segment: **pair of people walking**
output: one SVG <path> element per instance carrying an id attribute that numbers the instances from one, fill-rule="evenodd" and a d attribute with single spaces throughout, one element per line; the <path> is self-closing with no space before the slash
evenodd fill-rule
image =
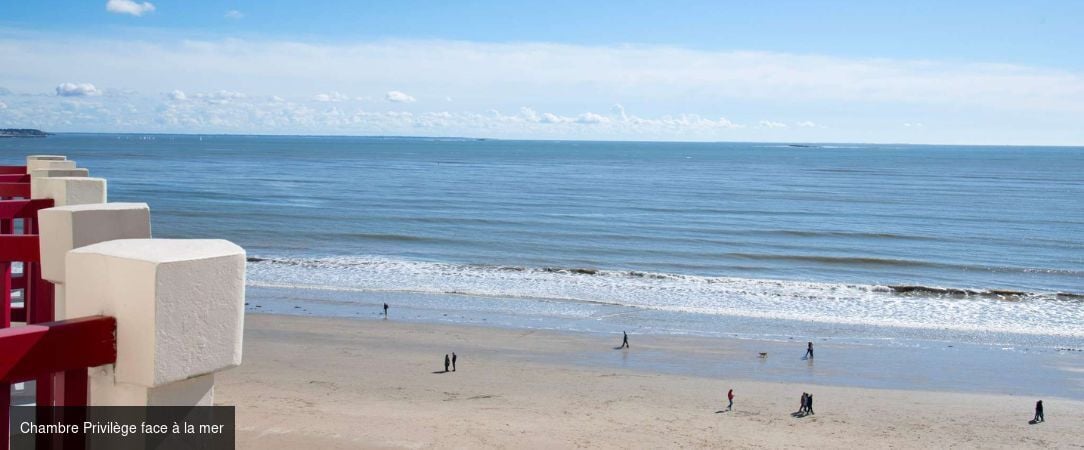
<path id="1" fill-rule="evenodd" d="M 456 371 L 456 367 L 455 369 L 457 359 L 457 355 L 453 352 L 450 357 L 447 353 L 445 356 L 444 367 L 444 372 L 449 372 L 449 366 L 452 372 Z"/>
<path id="2" fill-rule="evenodd" d="M 806 393 L 802 393 L 800 408 L 797 414 L 800 415 L 805 415 L 814 414 L 813 407 L 813 398 L 812 394 Z"/>

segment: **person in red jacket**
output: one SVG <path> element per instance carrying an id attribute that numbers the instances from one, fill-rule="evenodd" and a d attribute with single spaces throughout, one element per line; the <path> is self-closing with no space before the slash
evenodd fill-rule
<path id="1" fill-rule="evenodd" d="M 729 403 L 728 406 L 727 411 L 732 410 L 733 403 L 734 397 L 734 393 L 733 389 L 730 389 L 727 395 Z"/>

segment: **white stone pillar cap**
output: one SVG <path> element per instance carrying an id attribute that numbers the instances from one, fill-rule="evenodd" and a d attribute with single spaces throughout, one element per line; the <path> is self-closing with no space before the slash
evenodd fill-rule
<path id="1" fill-rule="evenodd" d="M 63 161 L 67 159 L 66 156 L 60 155 L 29 155 L 25 158 L 27 162 L 36 160 L 39 161 Z"/>
<path id="2" fill-rule="evenodd" d="M 145 203 L 94 203 L 53 207 L 39 211 L 39 232 L 42 237 L 39 242 L 42 268 L 42 277 L 55 283 L 65 283 L 65 256 L 68 251 L 96 243 L 118 239 L 151 238 L 151 231 L 149 206 Z"/>
<path id="3" fill-rule="evenodd" d="M 54 199 L 54 206 L 62 206 L 84 204 L 103 203 L 107 202 L 107 181 L 103 178 L 79 177 L 48 177 L 46 178 L 38 178 L 36 183 L 32 178 L 31 189 L 31 197 L 36 199 L 41 198 Z"/>
<path id="4" fill-rule="evenodd" d="M 245 252 L 241 247 L 224 240 L 122 239 L 99 243 L 72 250 L 66 256 L 67 286 L 67 317 L 101 314 L 117 317 L 117 355 L 115 377 L 116 383 L 129 383 L 147 387 L 157 387 L 237 366 L 241 363 L 243 329 Z"/>
<path id="5" fill-rule="evenodd" d="M 75 168 L 73 169 L 37 169 L 29 172 L 32 178 L 59 177 L 85 177 L 89 176 L 89 170 L 85 168 Z"/>

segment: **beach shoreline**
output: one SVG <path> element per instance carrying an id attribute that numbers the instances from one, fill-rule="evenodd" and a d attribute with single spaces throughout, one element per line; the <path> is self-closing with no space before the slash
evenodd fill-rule
<path id="1" fill-rule="evenodd" d="M 741 360 L 754 368 L 784 358 L 800 365 L 801 342 L 795 356 L 770 353 L 763 364 L 740 340 L 666 336 L 630 336 L 630 350 L 615 350 L 621 335 L 605 341 L 597 335 L 537 330 L 249 313 L 246 320 L 244 364 L 217 377 L 216 404 L 236 405 L 239 448 L 290 448 L 302 445 L 338 448 L 614 447 L 839 447 L 851 445 L 902 448 L 950 447 L 1079 448 L 1079 424 L 1084 417 L 1084 401 L 1045 396 L 1047 423 L 1028 426 L 1035 399 L 1023 385 L 1018 395 L 932 391 L 923 387 L 935 384 L 916 376 L 912 389 L 879 389 L 820 383 L 816 371 L 804 382 L 762 381 L 771 370 L 754 369 L 710 376 L 688 376 L 666 370 L 663 363 L 684 365 L 689 354 L 704 360 Z M 835 343 L 819 344 L 816 366 L 844 372 Z M 802 391 L 816 395 L 815 415 L 803 418 L 792 417 Z M 458 372 L 441 373 L 444 354 L 454 352 L 459 355 Z M 724 413 L 726 391 L 733 388 L 736 394 L 734 411 Z M 977 382 L 997 374 L 974 373 Z"/>
<path id="2" fill-rule="evenodd" d="M 826 384 L 872 388 L 1044 396 L 1084 400 L 1084 355 L 1076 338 L 1061 342 L 1051 336 L 1008 336 L 997 333 L 960 334 L 936 329 L 890 329 L 808 321 L 760 320 L 734 316 L 660 312 L 645 309 L 605 305 L 556 305 L 524 299 L 473 299 L 467 296 L 428 296 L 419 294 L 338 292 L 322 290 L 249 287 L 247 312 L 319 317 L 337 317 L 363 321 L 380 320 L 382 302 L 392 304 L 391 315 L 395 322 L 495 328 L 517 332 L 532 330 L 576 336 L 594 342 L 619 341 L 622 331 L 629 332 L 639 344 L 650 343 L 637 359 L 628 362 L 630 369 L 699 377 L 714 377 L 725 374 L 764 381 Z M 595 367 L 612 363 L 616 353 L 580 351 L 563 354 L 552 362 Z M 809 340 L 834 361 L 831 365 L 800 361 Z M 704 349 L 719 345 L 732 346 L 740 357 L 703 358 Z M 975 383 L 974 373 L 997 373 Z M 551 311 L 578 308 L 574 314 L 555 314 Z M 769 359 L 755 358 L 759 352 L 768 352 Z M 509 305 L 518 305 L 519 310 L 509 315 Z M 916 385 L 916 377 L 925 380 Z"/>

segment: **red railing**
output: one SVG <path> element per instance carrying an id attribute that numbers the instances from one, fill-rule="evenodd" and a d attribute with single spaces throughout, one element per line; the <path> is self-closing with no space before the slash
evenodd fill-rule
<path id="1" fill-rule="evenodd" d="M 54 206 L 51 199 L 25 199 L 30 196 L 29 180 L 25 173 L 25 167 L 0 166 L 0 407 L 0 449 L 10 446 L 9 422 L 11 399 L 11 383 L 35 380 L 35 404 L 39 406 L 86 406 L 88 397 L 87 368 L 115 362 L 115 318 L 100 316 L 88 317 L 54 322 L 54 287 L 49 281 L 42 279 L 37 217 L 39 210 Z M 13 306 L 14 291 L 21 291 L 22 307 Z M 21 276 L 14 277 L 13 265 L 22 265 Z M 23 322 L 22 326 L 11 327 L 13 322 Z M 24 199 L 6 200 L 17 196 Z"/>
<path id="2" fill-rule="evenodd" d="M 115 329 L 115 318 L 103 316 L 91 316 L 82 318 L 16 327 L 0 330 L 0 340 L 5 350 L 0 356 L 0 382 L 11 384 L 36 379 L 40 382 L 42 373 L 64 373 L 63 379 L 57 383 L 57 401 L 54 406 L 85 406 L 88 398 L 87 385 L 87 368 L 115 362 L 116 357 L 114 333 Z"/>

